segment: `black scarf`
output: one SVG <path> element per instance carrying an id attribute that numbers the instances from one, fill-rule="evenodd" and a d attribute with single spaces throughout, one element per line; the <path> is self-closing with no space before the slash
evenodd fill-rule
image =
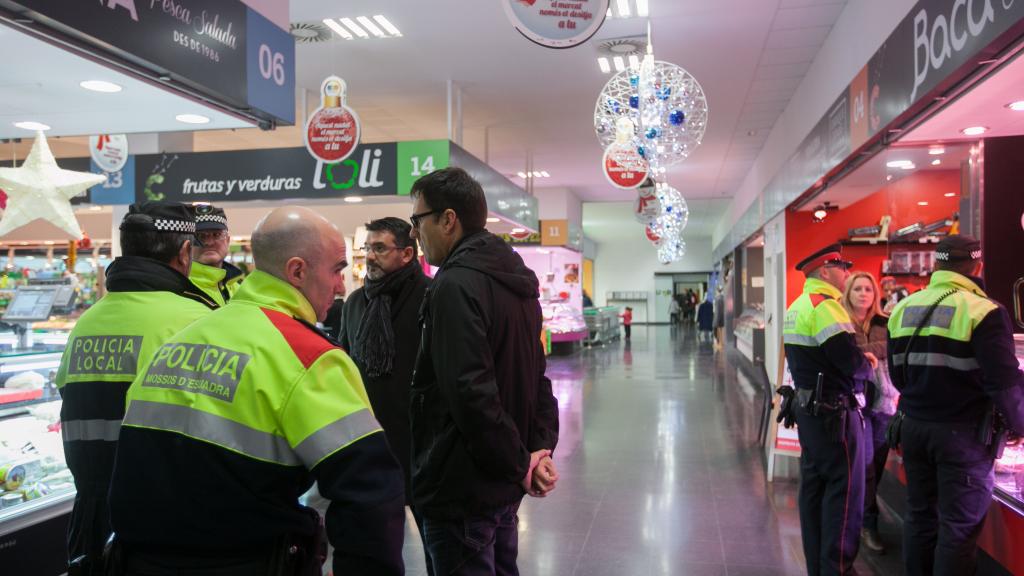
<path id="1" fill-rule="evenodd" d="M 389 377 L 392 372 L 395 353 L 395 337 L 391 320 L 391 310 L 394 299 L 413 275 L 421 272 L 418 262 L 414 260 L 404 267 L 378 280 L 367 279 L 364 289 L 364 293 L 368 301 L 368 306 L 361 319 L 352 347 L 352 357 L 363 366 L 366 376 L 372 378 Z"/>

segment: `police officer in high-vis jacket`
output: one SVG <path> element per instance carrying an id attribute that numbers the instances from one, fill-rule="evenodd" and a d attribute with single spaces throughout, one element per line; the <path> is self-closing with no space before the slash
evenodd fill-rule
<path id="1" fill-rule="evenodd" d="M 994 462 L 1008 432 L 1024 432 L 1024 379 L 1014 352 L 1012 323 L 1006 309 L 986 296 L 981 276 L 983 264 L 980 242 L 967 236 L 954 235 L 943 239 L 936 247 L 936 269 L 927 288 L 912 295 L 896 305 L 889 321 L 889 365 L 893 383 L 901 393 L 898 418 L 903 417 L 898 435 L 907 479 L 908 512 L 904 525 L 905 572 L 910 575 L 974 575 L 977 541 L 992 499 Z"/>
<path id="2" fill-rule="evenodd" d="M 297 501 L 316 482 L 321 495 L 331 502 L 326 515 L 326 535 L 335 548 L 333 570 L 338 576 L 403 574 L 404 492 L 402 473 L 373 414 L 358 370 L 349 357 L 315 327 L 343 287 L 342 270 L 347 266 L 344 241 L 339 231 L 321 216 L 306 208 L 282 207 L 263 218 L 251 237 L 256 268 L 227 305 L 190 326 L 165 343 L 141 369 L 130 390 L 111 487 L 111 516 L 118 543 L 113 556 L 120 559 L 125 574 L 234 575 L 319 574 L 325 548 L 317 514 Z"/>
<path id="3" fill-rule="evenodd" d="M 195 206 L 197 236 L 201 244 L 193 247 L 193 262 L 189 278 L 220 306 L 224 305 L 237 290 L 243 279 L 243 272 L 225 259 L 229 251 L 230 237 L 227 218 L 223 209 L 209 204 L 199 204 Z"/>
<path id="4" fill-rule="evenodd" d="M 83 314 L 70 334 L 57 377 L 57 385 L 62 396 L 61 421 L 66 460 L 74 478 L 77 491 L 68 534 L 70 574 L 99 574 L 98 562 L 110 531 L 107 495 L 121 421 L 124 415 L 125 394 L 139 367 L 171 336 L 195 320 L 209 313 L 216 305 L 188 280 L 195 226 L 192 208 L 178 203 L 150 202 L 131 206 L 120 226 L 120 242 L 123 254 L 112 262 L 106 273 L 107 295 Z"/>
<path id="5" fill-rule="evenodd" d="M 864 425 L 860 409 L 864 404 L 864 385 L 878 361 L 873 355 L 862 353 L 855 340 L 851 321 L 840 301 L 851 263 L 842 260 L 839 244 L 821 249 L 795 266 L 807 276 L 802 295 L 787 310 L 784 328 L 785 355 L 797 389 L 795 415 L 802 452 L 799 504 L 803 545 L 808 571 L 811 576 L 853 573 L 853 563 L 858 551 L 863 512 L 865 466 L 862 439 Z"/>

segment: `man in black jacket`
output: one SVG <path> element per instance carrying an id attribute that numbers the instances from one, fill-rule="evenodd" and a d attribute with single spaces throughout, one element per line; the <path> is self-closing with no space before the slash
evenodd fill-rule
<path id="1" fill-rule="evenodd" d="M 365 286 L 353 292 L 344 306 L 338 340 L 355 362 L 360 372 L 375 415 L 383 428 L 392 451 L 403 468 L 406 484 L 406 504 L 411 505 L 410 457 L 409 390 L 419 343 L 419 310 L 430 281 L 420 268 L 416 242 L 410 236 L 411 226 L 400 218 L 388 217 L 367 223 L 367 238 L 365 247 L 367 276 Z M 413 514 L 422 530 L 419 514 Z"/>
<path id="2" fill-rule="evenodd" d="M 445 168 L 420 178 L 413 186 L 412 238 L 419 240 L 429 263 L 440 267 L 422 308 L 422 342 L 413 380 L 411 417 L 413 502 L 423 518 L 427 559 L 436 575 L 517 575 L 517 510 L 525 492 L 541 497 L 554 488 L 557 475 L 549 457 L 557 442 L 558 414 L 540 342 L 542 320 L 537 277 L 505 242 L 484 229 L 488 209 L 481 185 L 460 168 Z"/>

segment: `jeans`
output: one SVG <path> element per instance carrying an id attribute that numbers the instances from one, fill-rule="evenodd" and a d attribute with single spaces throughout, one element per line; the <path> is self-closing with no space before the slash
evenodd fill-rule
<path id="1" fill-rule="evenodd" d="M 879 522 L 879 508 L 877 498 L 877 490 L 884 472 L 889 452 L 889 447 L 886 442 L 886 431 L 893 416 L 875 412 L 865 412 L 865 441 L 866 453 L 865 494 L 863 527 L 870 530 L 877 531 Z"/>
<path id="2" fill-rule="evenodd" d="M 423 517 L 424 538 L 428 560 L 432 565 L 434 576 L 518 576 L 517 560 L 518 546 L 518 510 L 520 501 L 507 506 L 457 519 Z"/>

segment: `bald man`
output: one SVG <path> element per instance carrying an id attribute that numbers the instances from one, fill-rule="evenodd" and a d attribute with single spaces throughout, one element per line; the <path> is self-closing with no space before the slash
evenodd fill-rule
<path id="1" fill-rule="evenodd" d="M 321 495 L 330 502 L 326 516 L 326 535 L 334 547 L 333 572 L 340 575 L 388 575 L 405 573 L 401 554 L 404 529 L 404 491 L 401 471 L 372 412 L 358 370 L 349 357 L 315 328 L 342 287 L 341 272 L 347 265 L 342 234 L 321 216 L 303 207 L 284 207 L 271 212 L 258 225 L 252 237 L 255 269 L 227 305 L 168 340 L 131 385 L 111 489 L 111 514 L 126 575 L 211 574 L 222 576 L 261 574 L 319 574 L 326 548 L 318 513 L 299 504 L 298 498 L 316 482 Z"/>

